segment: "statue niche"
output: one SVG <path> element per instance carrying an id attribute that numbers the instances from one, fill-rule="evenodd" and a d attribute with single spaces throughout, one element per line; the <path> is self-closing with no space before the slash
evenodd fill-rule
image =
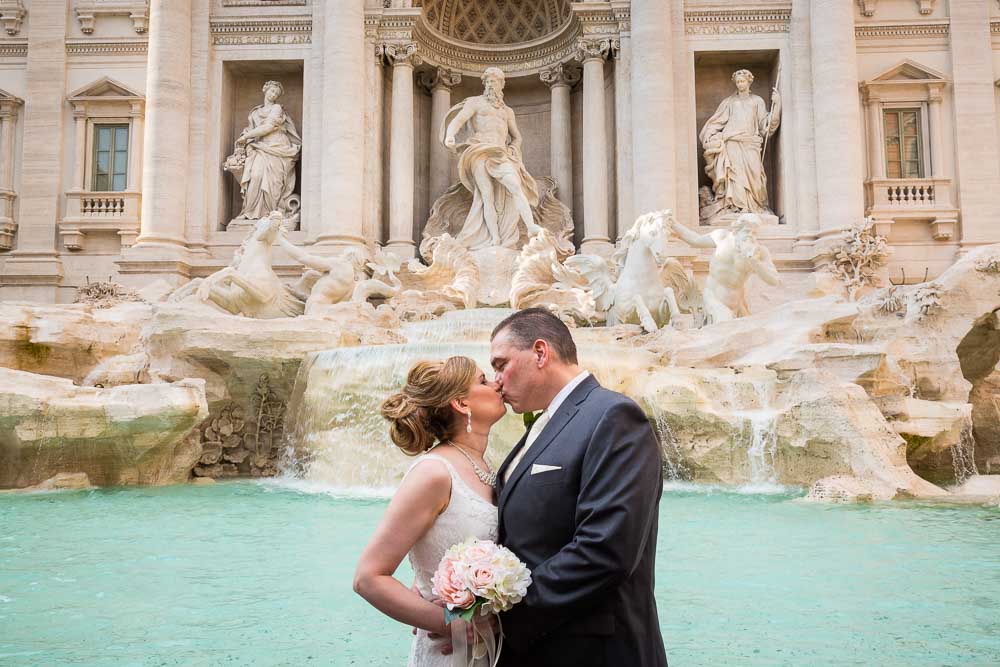
<path id="1" fill-rule="evenodd" d="M 497 68 L 488 68 L 482 76 L 484 91 L 482 95 L 470 97 L 456 105 L 446 115 L 439 133 L 439 140 L 458 157 L 459 181 L 446 191 L 434 204 L 423 233 L 424 242 L 447 234 L 470 251 L 482 274 L 495 278 L 480 285 L 479 302 L 485 305 L 502 305 L 508 302 L 511 279 L 518 254 L 530 237 L 545 228 L 565 244 L 572 244 L 573 222 L 570 210 L 555 197 L 555 182 L 548 178 L 537 180 L 529 174 L 523 163 L 522 140 L 513 110 L 504 103 L 505 74 Z"/>
<path id="2" fill-rule="evenodd" d="M 777 222 L 768 202 L 767 183 L 763 159 L 769 139 L 779 128 L 781 112 L 781 102 L 776 85 L 771 94 L 772 106 L 769 112 L 762 97 L 749 92 L 754 78 L 750 70 L 740 69 L 731 76 L 737 91 L 723 100 L 715 112 L 705 123 L 699 135 L 699 139 L 704 149 L 705 171 L 712 183 L 712 187 L 702 187 L 699 193 L 700 219 L 702 224 L 727 225 L 742 213 L 754 213 Z"/>
<path id="3" fill-rule="evenodd" d="M 296 179 L 295 168 L 300 157 L 302 142 L 292 119 L 278 102 L 285 90 L 279 81 L 269 81 L 263 85 L 264 103 L 251 109 L 248 118 L 248 125 L 236 139 L 234 153 L 225 160 L 223 168 L 234 175 L 239 182 L 243 202 L 240 214 L 229 223 L 226 230 L 244 230 L 252 228 L 255 222 L 275 211 L 281 211 L 288 229 L 296 229 L 299 221 L 299 198 L 294 193 Z"/>

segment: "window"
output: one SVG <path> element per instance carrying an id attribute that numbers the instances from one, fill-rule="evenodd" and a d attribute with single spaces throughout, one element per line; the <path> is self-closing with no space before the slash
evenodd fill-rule
<path id="1" fill-rule="evenodd" d="M 924 178 L 922 134 L 920 119 L 920 109 L 887 109 L 883 112 L 884 118 L 886 173 L 889 179 Z"/>
<path id="2" fill-rule="evenodd" d="M 124 191 L 127 186 L 128 152 L 129 129 L 128 125 L 94 125 L 93 191 Z"/>

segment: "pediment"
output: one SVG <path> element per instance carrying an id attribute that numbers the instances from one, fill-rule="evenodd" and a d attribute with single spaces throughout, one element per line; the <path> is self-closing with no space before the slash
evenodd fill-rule
<path id="1" fill-rule="evenodd" d="M 109 101 L 116 100 L 144 100 L 144 95 L 130 88 L 124 84 L 109 77 L 102 78 L 87 85 L 75 91 L 68 96 L 69 101 L 105 100 Z"/>
<path id="2" fill-rule="evenodd" d="M 948 79 L 945 75 L 933 69 L 909 59 L 906 59 L 877 75 L 864 83 L 869 85 L 876 84 L 918 84 L 947 83 Z"/>
<path id="3" fill-rule="evenodd" d="M 12 94 L 0 88 L 0 102 L 11 104 L 19 105 L 23 104 L 23 100 Z"/>

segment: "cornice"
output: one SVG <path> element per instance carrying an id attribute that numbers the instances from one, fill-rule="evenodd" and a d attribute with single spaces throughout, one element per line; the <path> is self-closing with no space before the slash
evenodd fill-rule
<path id="1" fill-rule="evenodd" d="M 274 16 L 275 17 L 234 18 L 210 18 L 210 26 L 213 44 L 222 46 L 265 45 L 290 44 L 311 44 L 312 24 L 311 18 Z"/>
<path id="2" fill-rule="evenodd" d="M 118 55 L 147 55 L 148 44 L 147 39 L 110 40 L 77 39 L 66 40 L 66 53 L 70 56 L 95 56 Z"/>
<path id="3" fill-rule="evenodd" d="M 685 12 L 685 33 L 691 35 L 712 35 L 786 33 L 790 31 L 791 7 L 786 8 L 753 9 L 695 10 Z"/>
<path id="4" fill-rule="evenodd" d="M 308 0 L 222 0 L 222 7 L 263 7 L 286 6 L 305 6 Z"/>
<path id="5" fill-rule="evenodd" d="M 28 51 L 28 43 L 26 39 L 19 41 L 3 40 L 0 44 L 0 58 L 26 58 Z"/>
<path id="6" fill-rule="evenodd" d="M 856 25 L 855 30 L 855 35 L 858 40 L 893 39 L 914 39 L 942 37 L 947 36 L 951 30 L 948 23 L 935 22 L 917 23 L 904 23 L 885 24 L 871 25 Z"/>
<path id="7" fill-rule="evenodd" d="M 1000 20 L 990 21 L 990 26 L 991 34 L 996 35 L 1000 35 Z"/>

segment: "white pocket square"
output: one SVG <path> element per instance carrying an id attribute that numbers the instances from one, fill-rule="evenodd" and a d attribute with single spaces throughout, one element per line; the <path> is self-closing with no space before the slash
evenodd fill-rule
<path id="1" fill-rule="evenodd" d="M 530 471 L 530 475 L 533 475 L 546 472 L 563 469 L 559 466 L 539 464 L 533 464 Z"/>

